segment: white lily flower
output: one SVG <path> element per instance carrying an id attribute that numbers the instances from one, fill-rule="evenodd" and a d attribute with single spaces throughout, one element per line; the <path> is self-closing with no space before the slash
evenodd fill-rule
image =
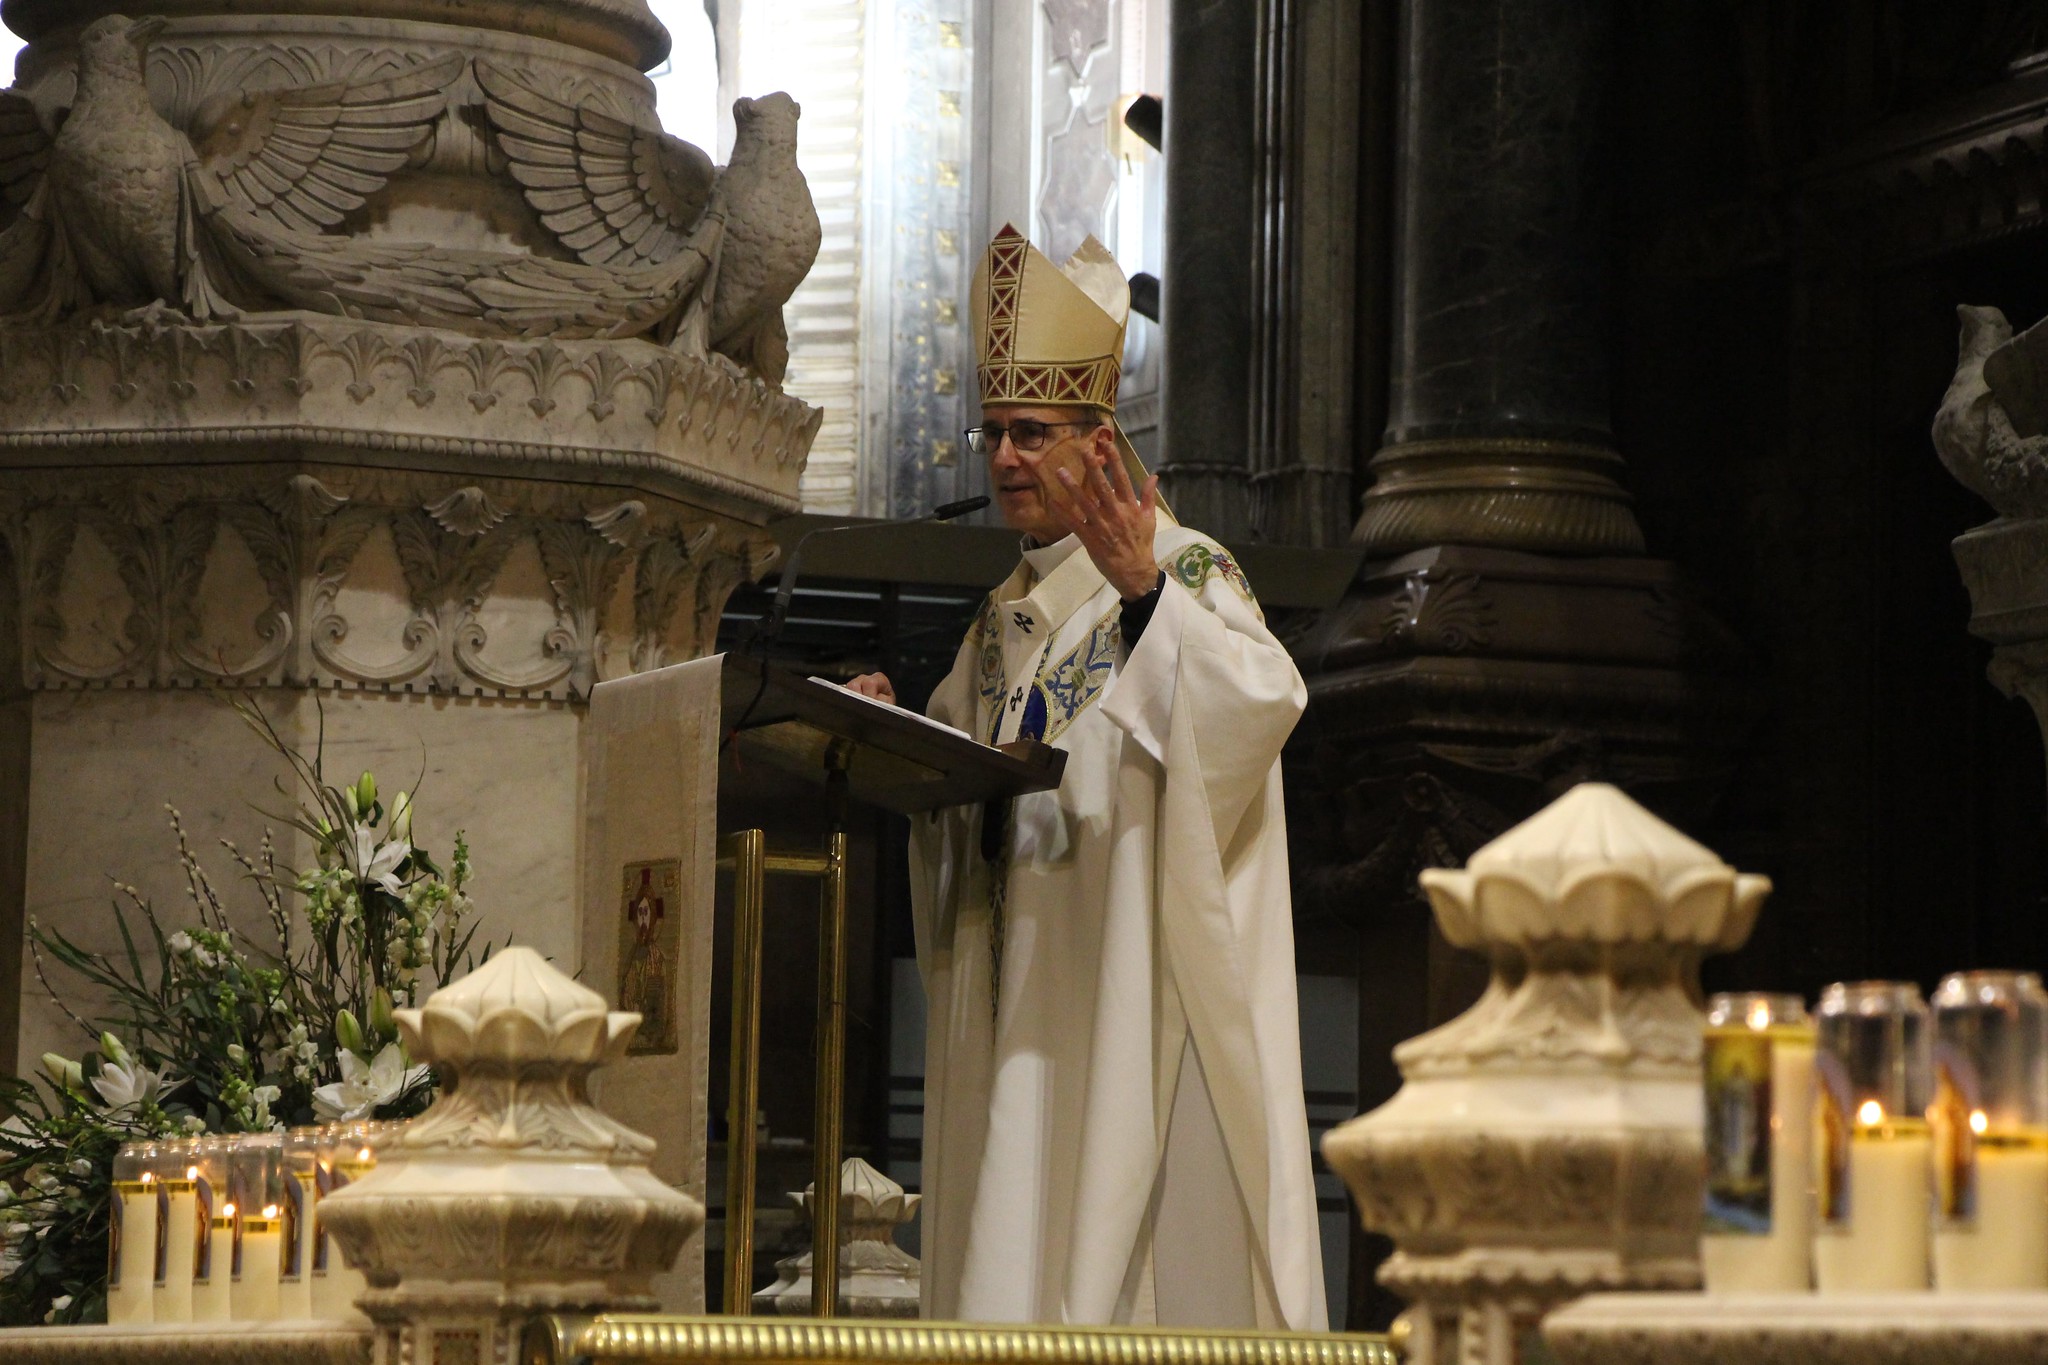
<path id="1" fill-rule="evenodd" d="M 191 952 L 195 946 L 194 941 L 188 932 L 179 929 L 168 938 L 167 944 L 174 953 L 182 955 Z"/>
<path id="2" fill-rule="evenodd" d="M 41 1060 L 46 1075 L 62 1088 L 75 1092 L 82 1091 L 84 1080 L 81 1064 L 54 1053 L 44 1053 Z"/>
<path id="3" fill-rule="evenodd" d="M 168 1067 L 153 1069 L 134 1059 L 127 1065 L 111 1062 L 104 1063 L 90 1082 L 108 1110 L 118 1112 L 154 1100 L 183 1082 L 171 1076 Z"/>
<path id="4" fill-rule="evenodd" d="M 403 887 L 396 874 L 396 869 L 412 851 L 410 843 L 401 837 L 379 843 L 372 829 L 358 825 L 355 831 L 355 856 L 359 882 L 375 882 L 395 896 L 403 896 Z"/>
<path id="5" fill-rule="evenodd" d="M 366 1117 L 375 1108 L 396 1098 L 407 1089 L 425 1079 L 429 1069 L 424 1065 L 406 1067 L 404 1053 L 399 1043 L 388 1043 L 367 1063 L 352 1051 L 341 1050 L 338 1058 L 342 1074 L 341 1081 L 319 1087 L 314 1091 L 313 1102 L 317 1114 L 329 1121 L 348 1121 Z"/>

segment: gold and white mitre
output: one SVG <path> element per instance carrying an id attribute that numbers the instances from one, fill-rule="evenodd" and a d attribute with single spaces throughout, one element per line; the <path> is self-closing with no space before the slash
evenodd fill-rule
<path id="1" fill-rule="evenodd" d="M 1063 266 L 1056 266 L 1007 223 L 991 242 L 978 267 L 970 294 L 981 403 L 1089 407 L 1108 417 L 1134 489 L 1141 489 L 1148 473 L 1114 417 L 1130 298 L 1129 283 L 1109 250 L 1091 235 Z M 1162 499 L 1158 509 L 1163 518 L 1171 519 Z"/>

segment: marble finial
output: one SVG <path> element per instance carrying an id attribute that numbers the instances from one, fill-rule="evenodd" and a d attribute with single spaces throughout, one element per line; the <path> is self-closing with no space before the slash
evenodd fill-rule
<path id="1" fill-rule="evenodd" d="M 877 1235 L 886 1239 L 890 1230 L 909 1221 L 914 1216 L 922 1198 L 920 1194 L 908 1194 L 901 1185 L 863 1159 L 854 1156 L 843 1161 L 841 1176 L 842 1225 L 851 1229 L 854 1236 L 862 1236 L 862 1230 L 882 1229 Z M 790 1197 L 808 1217 L 815 1195 L 814 1181 L 801 1193 Z"/>
<path id="2" fill-rule="evenodd" d="M 1771 884 L 1767 877 L 1736 872 L 1712 852 L 1656 817 L 1613 785 L 1586 782 L 1473 854 L 1464 870 L 1434 869 L 1420 875 L 1446 937 L 1459 947 L 1544 941 L 1637 942 L 1657 940 L 1727 950 L 1745 941 Z"/>
<path id="3" fill-rule="evenodd" d="M 430 996 L 423 1007 L 394 1012 L 408 1050 L 419 1060 L 460 1064 L 471 1060 L 588 1062 L 594 1064 L 621 1056 L 642 1019 L 638 1013 L 609 1011 L 604 997 L 570 979 L 534 950 L 514 945 L 497 951 L 482 967 Z"/>

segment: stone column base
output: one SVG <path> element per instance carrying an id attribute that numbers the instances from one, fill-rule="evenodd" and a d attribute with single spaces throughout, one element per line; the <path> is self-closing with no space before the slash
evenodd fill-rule
<path id="1" fill-rule="evenodd" d="M 1377 480 L 1366 493 L 1353 539 L 1381 555 L 1452 543 L 1561 555 L 1639 555 L 1645 547 L 1629 495 L 1621 485 L 1622 457 L 1610 447 L 1586 443 L 1518 438 L 1462 438 L 1407 442 L 1383 448 L 1370 463 Z"/>

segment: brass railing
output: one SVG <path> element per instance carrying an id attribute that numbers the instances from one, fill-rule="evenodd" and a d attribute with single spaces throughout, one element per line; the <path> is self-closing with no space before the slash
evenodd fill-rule
<path id="1" fill-rule="evenodd" d="M 528 1324 L 522 1343 L 520 1365 L 649 1365 L 653 1362 L 680 1362 L 689 1365 L 1397 1365 L 1401 1358 L 1386 1336 L 1363 1334 L 990 1325 L 889 1320 L 823 1320 L 796 1317 L 744 1319 L 615 1314 L 541 1317 Z"/>

